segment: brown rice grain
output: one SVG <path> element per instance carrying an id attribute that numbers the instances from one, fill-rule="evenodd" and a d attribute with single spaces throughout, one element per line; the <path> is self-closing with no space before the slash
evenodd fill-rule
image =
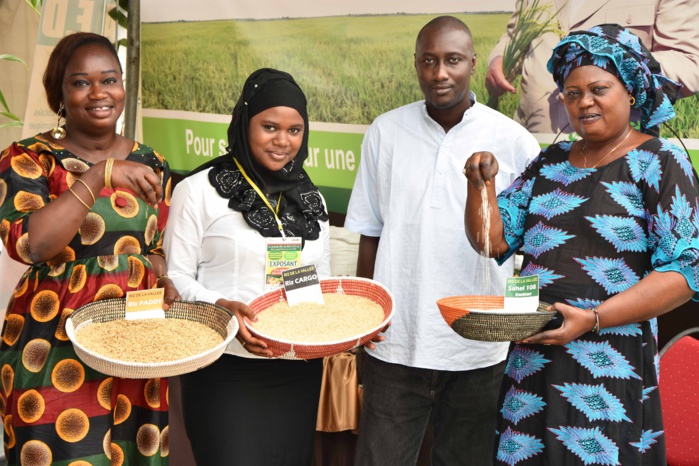
<path id="1" fill-rule="evenodd" d="M 200 323 L 184 319 L 167 318 L 165 319 L 145 319 L 129 320 L 121 319 L 103 323 L 94 323 L 83 326 L 76 333 L 76 341 L 87 349 L 104 357 L 124 362 L 157 363 L 177 360 L 197 355 L 214 347 L 223 341 L 223 337 L 216 331 Z"/>

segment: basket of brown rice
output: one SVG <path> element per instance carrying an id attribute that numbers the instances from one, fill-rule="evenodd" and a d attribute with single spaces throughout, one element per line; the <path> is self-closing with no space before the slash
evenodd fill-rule
<path id="1" fill-rule="evenodd" d="M 249 304 L 250 308 L 257 313 L 258 321 L 254 323 L 245 318 L 246 328 L 256 337 L 266 342 L 274 357 L 285 359 L 311 359 L 334 355 L 366 344 L 373 338 L 389 323 L 394 311 L 394 300 L 390 291 L 381 284 L 373 280 L 354 277 L 335 277 L 320 281 L 325 304 L 300 303 L 289 308 L 283 288 L 269 292 L 252 300 Z"/>
<path id="2" fill-rule="evenodd" d="M 174 376 L 194 371 L 210 364 L 219 358 L 238 330 L 238 320 L 226 309 L 211 303 L 184 301 L 175 301 L 165 313 L 165 319 L 145 319 L 125 320 L 125 299 L 107 299 L 90 303 L 77 309 L 66 319 L 66 332 L 81 360 L 90 367 L 102 373 L 113 376 L 136 379 Z"/>
<path id="3" fill-rule="evenodd" d="M 553 311 L 547 311 L 549 304 L 540 302 L 537 310 L 528 312 L 510 311 L 504 311 L 504 296 L 453 296 L 438 300 L 437 305 L 446 323 L 458 334 L 467 339 L 492 342 L 499 341 L 516 341 L 530 336 L 540 331 L 553 317 L 557 313 Z"/>

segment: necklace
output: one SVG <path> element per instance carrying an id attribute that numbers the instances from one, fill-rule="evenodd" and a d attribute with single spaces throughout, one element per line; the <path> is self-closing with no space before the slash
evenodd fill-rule
<path id="1" fill-rule="evenodd" d="M 604 156 L 590 168 L 595 168 L 610 155 L 620 147 L 620 145 L 626 141 L 632 132 L 633 131 L 629 130 L 626 136 L 622 140 L 622 141 L 613 148 Z M 587 165 L 587 161 L 585 155 L 585 150 L 588 144 L 585 144 L 581 150 L 581 154 L 584 160 L 584 168 L 588 169 Z"/>

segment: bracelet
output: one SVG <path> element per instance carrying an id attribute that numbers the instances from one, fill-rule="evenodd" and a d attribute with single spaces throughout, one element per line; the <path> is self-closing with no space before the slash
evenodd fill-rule
<path id="1" fill-rule="evenodd" d="M 156 283 L 160 281 L 161 279 L 166 278 L 170 279 L 170 277 L 166 274 L 162 274 L 156 277 Z"/>
<path id="2" fill-rule="evenodd" d="M 594 326 L 591 330 L 591 332 L 599 334 L 600 328 L 599 316 L 598 309 L 595 307 L 589 309 L 594 312 L 595 316 L 596 322 Z"/>
<path id="3" fill-rule="evenodd" d="M 74 181 L 82 183 L 87 189 L 93 201 L 93 206 L 96 202 L 96 199 L 93 192 L 86 182 L 85 182 L 81 179 L 79 178 Z"/>
<path id="4" fill-rule="evenodd" d="M 112 189 L 113 187 L 111 183 L 112 179 L 112 173 L 113 165 L 115 161 L 115 158 L 109 158 L 106 160 L 104 176 L 105 175 L 104 185 L 105 184 L 106 189 Z"/>
<path id="5" fill-rule="evenodd" d="M 72 187 L 68 187 L 68 190 L 89 210 L 91 210 L 91 207 L 85 202 L 81 199 L 79 195 L 72 190 Z"/>

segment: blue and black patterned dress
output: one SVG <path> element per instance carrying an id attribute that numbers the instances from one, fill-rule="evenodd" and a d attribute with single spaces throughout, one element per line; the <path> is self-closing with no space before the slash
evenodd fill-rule
<path id="1" fill-rule="evenodd" d="M 524 252 L 522 275 L 539 275 L 542 302 L 563 302 L 585 309 L 597 306 L 609 297 L 630 288 L 652 270 L 681 272 L 693 290 L 699 290 L 699 208 L 696 177 L 686 153 L 666 140 L 656 138 L 646 141 L 623 157 L 596 169 L 575 168 L 567 161 L 572 143 L 564 142 L 548 147 L 498 199 L 510 252 L 522 247 Z M 503 384 L 498 428 L 499 443 L 496 455 L 498 464 L 519 465 L 665 465 L 665 448 L 658 387 L 657 320 L 603 329 L 599 334 L 588 332 L 564 346 L 515 345 L 509 356 Z M 560 326 L 560 319 L 550 325 Z"/>

